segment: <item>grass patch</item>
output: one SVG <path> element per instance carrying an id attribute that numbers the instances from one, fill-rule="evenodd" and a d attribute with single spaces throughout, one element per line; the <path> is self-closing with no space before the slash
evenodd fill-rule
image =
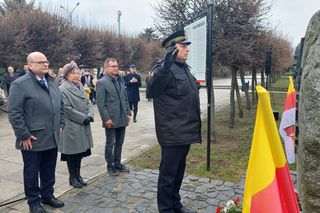
<path id="1" fill-rule="evenodd" d="M 225 181 L 238 182 L 247 169 L 247 165 L 250 153 L 253 132 L 254 128 L 257 105 L 253 105 L 251 110 L 244 110 L 244 117 L 242 118 L 236 117 L 235 126 L 232 130 L 228 127 L 229 121 L 229 107 L 226 107 L 216 112 L 215 126 L 216 132 L 216 143 L 211 143 L 211 171 L 207 172 L 206 167 L 207 146 L 206 139 L 206 119 L 203 119 L 202 124 L 203 128 L 202 133 L 203 144 L 192 144 L 188 157 L 186 171 L 187 174 L 201 177 L 206 177 Z M 156 145 L 129 162 L 132 166 L 153 169 L 158 169 L 161 155 L 161 150 L 159 145 Z M 270 94 L 273 109 L 282 112 L 284 101 L 286 97 L 285 93 L 279 94 Z M 290 165 L 290 169 L 295 170 L 295 164 Z"/>
<path id="2" fill-rule="evenodd" d="M 285 76 L 283 76 L 274 83 L 272 83 L 272 87 L 278 88 L 282 88 L 287 89 L 289 85 L 289 78 L 286 74 Z"/>

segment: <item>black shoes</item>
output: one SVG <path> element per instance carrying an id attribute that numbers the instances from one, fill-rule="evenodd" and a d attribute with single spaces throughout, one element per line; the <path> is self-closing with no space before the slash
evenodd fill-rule
<path id="1" fill-rule="evenodd" d="M 83 185 L 79 182 L 78 173 L 80 177 L 80 168 L 76 168 L 78 167 L 78 162 L 75 160 L 71 161 L 67 161 L 67 165 L 69 173 L 69 184 L 75 188 L 82 188 Z"/>
<path id="2" fill-rule="evenodd" d="M 82 188 L 83 185 L 79 182 L 76 176 L 70 176 L 69 179 L 69 184 L 75 188 Z"/>
<path id="3" fill-rule="evenodd" d="M 175 213 L 198 213 L 196 211 L 186 207 L 183 207 L 179 209 L 175 209 Z"/>
<path id="4" fill-rule="evenodd" d="M 43 204 L 45 204 L 55 208 L 60 208 L 64 206 L 64 202 L 63 202 L 60 200 L 54 197 L 50 199 L 44 199 L 40 202 Z"/>
<path id="5" fill-rule="evenodd" d="M 29 210 L 31 213 L 47 213 L 47 211 L 40 205 L 42 204 L 38 204 L 36 205 L 31 207 L 30 205 Z"/>
<path id="6" fill-rule="evenodd" d="M 119 170 L 121 172 L 130 172 L 130 170 L 128 166 L 121 164 L 113 166 L 115 167 L 115 169 Z"/>
<path id="7" fill-rule="evenodd" d="M 133 122 L 136 123 L 137 121 L 136 117 L 135 119 L 134 117 Z"/>
<path id="8" fill-rule="evenodd" d="M 120 171 L 113 166 L 109 166 L 108 164 L 107 169 L 107 171 L 110 176 L 116 176 L 120 175 Z"/>
<path id="9" fill-rule="evenodd" d="M 77 175 L 77 179 L 79 183 L 83 186 L 87 186 L 87 184 L 82 178 L 80 175 Z"/>

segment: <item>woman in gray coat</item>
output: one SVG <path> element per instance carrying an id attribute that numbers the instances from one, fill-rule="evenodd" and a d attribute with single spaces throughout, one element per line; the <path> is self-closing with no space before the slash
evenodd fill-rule
<path id="1" fill-rule="evenodd" d="M 62 141 L 59 147 L 59 152 L 61 152 L 61 161 L 67 161 L 68 170 L 70 175 L 69 180 L 70 185 L 76 188 L 80 188 L 83 186 L 88 185 L 83 180 L 80 174 L 81 158 L 91 155 L 91 149 L 93 146 L 93 142 L 90 124 L 90 122 L 93 122 L 94 114 L 92 105 L 89 99 L 85 98 L 84 91 L 81 82 L 81 78 L 80 71 L 77 65 L 73 60 L 71 63 L 67 64 L 63 67 L 64 74 L 63 75 L 64 79 L 65 79 L 59 88 L 61 92 L 64 104 L 65 116 L 65 127 L 62 136 Z"/>

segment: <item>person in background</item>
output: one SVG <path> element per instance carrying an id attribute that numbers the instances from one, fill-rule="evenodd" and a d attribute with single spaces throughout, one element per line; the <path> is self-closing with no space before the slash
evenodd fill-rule
<path id="1" fill-rule="evenodd" d="M 56 78 L 56 83 L 60 86 L 61 85 L 63 80 L 64 80 L 63 75 L 63 68 L 59 68 L 58 70 L 58 74 Z"/>
<path id="2" fill-rule="evenodd" d="M 23 67 L 23 71 L 22 69 L 19 73 L 19 77 L 23 76 L 25 73 L 26 75 L 26 73 L 28 70 L 28 65 L 25 64 Z"/>
<path id="3" fill-rule="evenodd" d="M 129 168 L 125 165 L 121 164 L 121 158 L 122 146 L 124 141 L 126 126 L 128 126 L 130 121 L 131 116 L 131 112 L 129 106 L 127 94 L 123 80 L 119 76 L 118 64 L 116 58 L 107 58 L 104 64 L 105 73 L 104 77 L 97 81 L 97 106 L 102 120 L 103 126 L 105 129 L 106 140 L 105 153 L 105 159 L 107 163 L 107 172 L 112 176 L 116 176 L 120 174 L 120 172 L 129 172 Z"/>
<path id="4" fill-rule="evenodd" d="M 81 161 L 83 157 L 91 156 L 91 149 L 93 146 L 93 142 L 90 123 L 94 121 L 94 109 L 89 99 L 85 97 L 81 81 L 81 74 L 77 64 L 73 61 L 63 67 L 63 77 L 65 79 L 59 87 L 64 104 L 65 118 L 65 129 L 62 136 L 62 140 L 59 146 L 59 152 L 61 152 L 61 160 L 66 161 L 69 173 L 69 184 L 76 188 L 80 188 L 87 185 L 87 184 L 80 175 Z"/>
<path id="5" fill-rule="evenodd" d="M 89 91 L 88 89 L 90 99 L 92 103 L 95 103 L 96 101 L 96 96 L 95 87 L 93 83 L 93 80 L 94 78 L 90 71 L 87 69 L 86 69 L 83 74 L 81 78 L 81 81 L 84 86 L 87 85 L 88 88 L 89 86 Z"/>
<path id="6" fill-rule="evenodd" d="M 55 171 L 57 155 L 57 146 L 60 142 L 60 138 L 64 127 L 64 110 L 62 98 L 58 87 L 53 78 L 48 75 L 49 66 L 49 62 L 44 54 L 39 52 L 34 52 L 27 55 L 28 72 L 13 82 L 11 86 L 8 107 L 8 117 L 14 131 L 16 138 L 16 148 L 21 150 L 23 162 L 23 176 L 25 193 L 29 207 L 30 213 L 45 213 L 47 212 L 40 203 L 41 202 L 55 208 L 63 207 L 65 204 L 54 196 Z"/>
<path id="7" fill-rule="evenodd" d="M 151 98 L 153 98 L 155 121 L 157 139 L 161 147 L 161 159 L 159 171 L 158 188 L 157 194 L 158 208 L 160 213 L 195 213 L 195 211 L 182 205 L 179 191 L 183 180 L 186 164 L 186 158 L 190 148 L 190 144 L 197 143 L 201 143 L 201 124 L 200 111 L 199 88 L 195 78 L 190 72 L 190 68 L 186 63 L 189 51 L 188 46 L 190 43 L 186 39 L 184 30 L 173 33 L 163 41 L 162 46 L 166 49 L 164 59 L 155 66 L 154 71 L 155 71 L 148 84 L 148 88 Z"/>
<path id="8" fill-rule="evenodd" d="M 86 98 L 90 100 L 91 89 L 90 88 L 87 84 L 84 84 L 83 88 L 84 90 L 84 94 Z"/>
<path id="9" fill-rule="evenodd" d="M 49 70 L 48 74 L 54 78 L 55 80 L 56 78 L 56 74 L 55 74 L 53 69 L 49 69 Z"/>
<path id="10" fill-rule="evenodd" d="M 148 71 L 148 76 L 146 78 L 146 92 L 145 90 L 146 94 L 146 99 L 150 102 L 152 100 L 150 96 L 149 91 L 147 86 L 153 74 L 153 73 L 151 70 L 149 73 Z"/>
<path id="11" fill-rule="evenodd" d="M 141 87 L 141 79 L 139 74 L 137 74 L 135 64 L 131 64 L 130 67 L 130 73 L 125 76 L 125 83 L 127 91 L 130 110 L 133 110 L 133 122 L 137 122 L 136 115 L 137 117 L 138 107 L 138 103 L 140 100 L 139 87 Z"/>
<path id="12" fill-rule="evenodd" d="M 4 80 L 7 91 L 7 96 L 9 96 L 10 90 L 10 89 L 12 82 L 16 80 L 17 78 L 16 74 L 14 72 L 14 68 L 11 66 L 10 65 L 7 69 L 7 74 L 5 76 L 5 80 Z"/>

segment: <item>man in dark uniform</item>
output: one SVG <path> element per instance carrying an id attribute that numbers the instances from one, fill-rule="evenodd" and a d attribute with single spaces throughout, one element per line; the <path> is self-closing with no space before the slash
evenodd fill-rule
<path id="1" fill-rule="evenodd" d="M 137 122 L 136 115 L 137 117 L 138 107 L 138 103 L 140 100 L 139 88 L 141 85 L 141 80 L 140 75 L 136 73 L 136 68 L 135 64 L 131 64 L 130 67 L 130 74 L 126 75 L 125 79 L 125 83 L 127 91 L 130 110 L 133 110 L 133 122 Z"/>
<path id="2" fill-rule="evenodd" d="M 201 142 L 201 126 L 199 96 L 199 87 L 195 79 L 190 72 L 189 67 L 186 63 L 189 51 L 188 46 L 191 42 L 186 41 L 185 34 L 183 30 L 174 33 L 164 40 L 162 45 L 166 50 L 164 59 L 155 66 L 154 73 L 148 84 L 148 88 L 150 95 L 154 100 L 154 108 L 156 132 L 158 141 L 161 146 L 161 161 L 159 170 L 158 189 L 157 195 L 158 207 L 160 213 L 193 213 L 196 211 L 183 206 L 180 201 L 181 197 L 179 193 L 185 170 L 186 162 L 186 158 L 190 148 L 190 144 Z"/>

